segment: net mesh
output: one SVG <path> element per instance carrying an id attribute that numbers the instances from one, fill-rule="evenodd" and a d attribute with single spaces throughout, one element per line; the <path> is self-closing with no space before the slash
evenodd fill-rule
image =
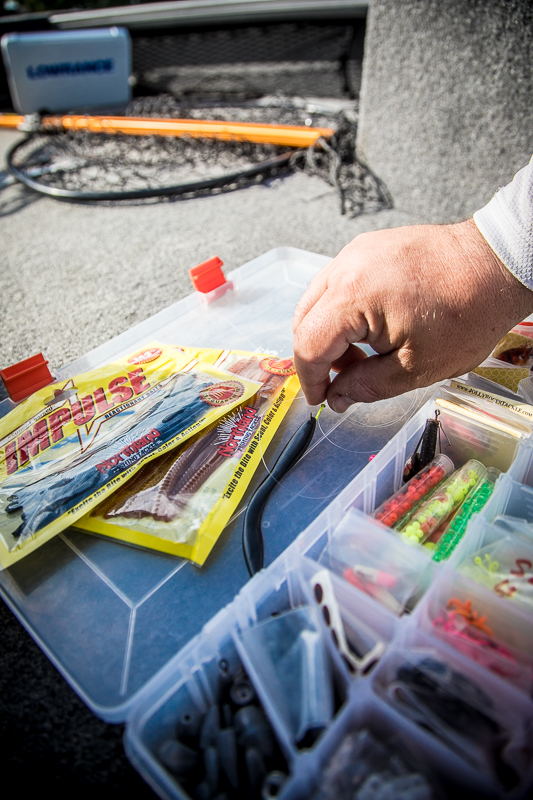
<path id="1" fill-rule="evenodd" d="M 355 143 L 357 128 L 356 104 L 352 102 L 350 108 L 331 112 L 301 99 L 278 96 L 247 103 L 212 103 L 195 104 L 182 102 L 171 96 L 137 98 L 128 106 L 128 116 L 252 122 L 334 128 L 336 134 L 328 141 L 320 140 L 314 147 L 293 151 L 289 161 L 254 175 L 237 174 L 287 152 L 287 147 L 236 141 L 224 141 L 186 137 L 107 135 L 82 131 L 54 133 L 35 132 L 13 155 L 13 165 L 41 186 L 78 192 L 83 200 L 83 194 L 116 191 L 118 200 L 121 192 L 150 189 L 156 190 L 230 174 L 236 176 L 225 186 L 197 189 L 179 196 L 192 197 L 244 188 L 276 175 L 298 170 L 317 176 L 338 190 L 341 213 L 353 216 L 391 207 L 390 197 L 384 185 L 355 157 Z M 156 199 L 160 201 L 173 199 L 171 195 Z"/>
<path id="2" fill-rule="evenodd" d="M 360 88 L 365 20 L 330 21 L 323 19 L 319 21 L 297 21 L 273 24 L 217 26 L 213 30 L 208 28 L 153 32 L 148 35 L 134 35 L 132 41 L 133 71 L 141 94 L 169 93 L 176 97 L 195 97 L 202 99 L 248 100 L 275 93 L 281 89 L 288 96 L 357 97 Z"/>

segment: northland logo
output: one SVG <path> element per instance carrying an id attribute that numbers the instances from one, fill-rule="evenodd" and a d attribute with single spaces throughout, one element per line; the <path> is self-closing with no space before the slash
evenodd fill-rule
<path id="1" fill-rule="evenodd" d="M 38 79 L 58 77 L 73 77 L 85 75 L 99 75 L 112 73 L 114 70 L 114 64 L 113 59 L 95 59 L 97 60 L 74 62 L 66 62 L 51 64 L 40 64 L 36 66 L 29 65 L 25 70 L 29 79 Z"/>

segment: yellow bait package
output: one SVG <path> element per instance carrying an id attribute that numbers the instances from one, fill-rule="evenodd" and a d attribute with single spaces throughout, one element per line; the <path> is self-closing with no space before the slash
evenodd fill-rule
<path id="1" fill-rule="evenodd" d="M 146 463 L 171 450 L 210 426 L 229 411 L 246 402 L 257 393 L 258 384 L 239 375 L 230 375 L 211 364 L 196 359 L 197 351 L 152 343 L 141 350 L 102 368 L 54 383 L 36 392 L 0 420 L 0 568 L 6 568 L 44 543 L 85 514 L 129 479 Z"/>
<path id="2" fill-rule="evenodd" d="M 501 385 L 517 394 L 520 381 L 530 377 L 533 369 L 533 341 L 530 337 L 517 332 L 513 329 L 502 338 L 496 346 L 488 359 L 472 371 L 484 378 Z"/>
<path id="3" fill-rule="evenodd" d="M 264 354 L 255 354 L 238 351 L 202 350 L 197 352 L 198 357 L 229 373 L 228 378 L 253 380 L 262 384 L 252 399 L 247 399 L 172 452 L 164 455 L 146 465 L 125 485 L 76 523 L 76 527 L 135 545 L 188 558 L 200 566 L 204 563 L 225 526 L 235 511 L 267 447 L 299 389 L 299 384 L 292 359 L 280 359 Z"/>

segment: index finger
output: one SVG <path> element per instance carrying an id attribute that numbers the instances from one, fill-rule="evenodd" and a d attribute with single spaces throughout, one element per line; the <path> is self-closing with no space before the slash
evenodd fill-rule
<path id="1" fill-rule="evenodd" d="M 337 293 L 328 288 L 308 311 L 298 327 L 293 342 L 295 364 L 305 397 L 311 406 L 324 402 L 330 382 L 329 374 L 333 364 L 341 359 L 344 354 L 349 350 L 352 343 L 365 340 L 368 328 L 364 315 L 344 309 L 339 303 Z"/>
<path id="2" fill-rule="evenodd" d="M 327 289 L 327 282 L 332 261 L 319 272 L 311 282 L 309 286 L 300 299 L 297 305 L 293 316 L 292 327 L 293 333 L 296 334 L 298 328 L 301 323 L 307 314 L 313 307 Z"/>

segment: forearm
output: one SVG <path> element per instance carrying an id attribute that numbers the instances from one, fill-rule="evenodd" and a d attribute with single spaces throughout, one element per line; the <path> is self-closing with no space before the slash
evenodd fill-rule
<path id="1" fill-rule="evenodd" d="M 458 232 L 457 241 L 458 247 L 462 252 L 464 263 L 469 263 L 468 278 L 470 284 L 468 290 L 475 324 L 481 324 L 486 331 L 488 342 L 491 347 L 512 327 L 533 312 L 533 291 L 525 284 L 501 258 L 475 221 L 476 214 L 473 219 L 454 225 L 448 226 L 453 235 Z"/>

